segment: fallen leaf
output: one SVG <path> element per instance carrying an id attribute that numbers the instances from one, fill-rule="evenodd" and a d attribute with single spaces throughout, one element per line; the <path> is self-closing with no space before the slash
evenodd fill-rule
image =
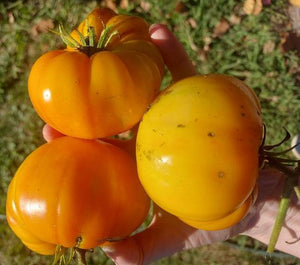
<path id="1" fill-rule="evenodd" d="M 210 45 L 212 41 L 212 40 L 209 36 L 205 36 L 203 40 L 204 41 L 204 45 L 203 50 L 204 52 L 208 52 L 210 49 Z"/>
<path id="2" fill-rule="evenodd" d="M 188 19 L 187 20 L 188 23 L 194 30 L 197 26 L 197 22 L 194 18 L 190 18 Z"/>
<path id="3" fill-rule="evenodd" d="M 269 41 L 265 43 L 263 47 L 263 53 L 266 54 L 273 52 L 275 47 L 275 43 L 273 41 Z"/>
<path id="4" fill-rule="evenodd" d="M 12 12 L 9 12 L 8 15 L 8 20 L 10 24 L 12 24 L 16 21 L 15 20 L 14 16 Z"/>
<path id="5" fill-rule="evenodd" d="M 207 52 L 203 50 L 200 50 L 199 48 L 198 53 L 198 59 L 203 62 L 207 62 L 208 61 L 207 56 Z"/>
<path id="6" fill-rule="evenodd" d="M 103 1 L 104 6 L 111 9 L 116 12 L 118 11 L 117 6 L 114 0 L 107 0 Z"/>
<path id="7" fill-rule="evenodd" d="M 47 32 L 49 29 L 53 29 L 54 27 L 54 23 L 52 19 L 41 19 L 43 20 L 39 20 L 36 24 L 32 26 L 30 31 L 32 36 L 34 37 L 41 33 Z"/>
<path id="8" fill-rule="evenodd" d="M 187 11 L 188 9 L 186 5 L 181 1 L 178 1 L 175 7 L 175 12 L 179 13 L 183 13 Z"/>
<path id="9" fill-rule="evenodd" d="M 233 14 L 229 17 L 229 20 L 230 24 L 235 25 L 237 25 L 241 23 L 241 17 Z"/>
<path id="10" fill-rule="evenodd" d="M 294 32 L 286 32 L 281 35 L 281 42 L 280 47 L 282 52 L 287 52 L 291 50 L 295 50 L 299 52 L 300 52 L 300 34 L 298 34 Z"/>
<path id="11" fill-rule="evenodd" d="M 221 19 L 221 20 L 215 27 L 213 33 L 213 37 L 219 37 L 223 35 L 228 31 L 230 27 L 229 23 L 225 19 Z"/>
<path id="12" fill-rule="evenodd" d="M 290 4 L 291 4 L 300 8 L 300 0 L 289 0 Z"/>
<path id="13" fill-rule="evenodd" d="M 152 4 L 146 1 L 141 0 L 140 5 L 140 6 L 145 12 L 149 12 L 151 10 L 152 6 Z"/>
<path id="14" fill-rule="evenodd" d="M 123 9 L 127 9 L 129 4 L 128 0 L 121 0 L 119 6 L 120 4 L 120 8 Z"/>
<path id="15" fill-rule="evenodd" d="M 262 0 L 246 0 L 244 3 L 243 7 L 243 11 L 248 15 L 258 15 L 262 10 Z"/>
<path id="16" fill-rule="evenodd" d="M 296 33 L 300 33 L 300 8 L 296 7 L 298 6 L 290 5 L 288 9 L 288 15 L 290 19 L 291 24 L 293 29 Z"/>

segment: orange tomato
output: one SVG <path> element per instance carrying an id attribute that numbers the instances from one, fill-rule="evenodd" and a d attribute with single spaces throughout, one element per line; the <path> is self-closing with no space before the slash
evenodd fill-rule
<path id="1" fill-rule="evenodd" d="M 29 94 L 32 104 L 39 115 L 44 121 L 63 134 L 76 137 L 88 139 L 101 138 L 111 136 L 127 130 L 138 123 L 146 109 L 159 92 L 161 81 L 164 71 L 164 62 L 158 50 L 150 41 L 148 29 L 149 25 L 142 18 L 123 15 L 117 15 L 106 9 L 97 9 L 88 16 L 89 26 L 94 28 L 94 41 L 104 40 L 103 45 L 99 48 L 89 43 L 89 38 L 86 34 L 87 28 L 86 24 L 80 24 L 79 29 L 71 34 L 74 39 L 79 38 L 78 30 L 82 35 L 88 41 L 86 47 L 77 39 L 79 47 L 75 48 L 69 47 L 63 50 L 51 51 L 41 56 L 34 64 L 29 75 L 28 86 Z"/>
<path id="2" fill-rule="evenodd" d="M 80 139 L 64 136 L 43 145 L 30 154 L 21 165 L 9 186 L 6 205 L 7 220 L 12 229 L 28 248 L 41 254 L 54 254 L 57 244 L 67 248 L 75 246 L 84 249 L 93 248 L 111 240 L 117 240 L 128 236 L 139 227 L 148 213 L 150 202 L 139 181 L 137 174 L 135 161 L 131 156 L 117 147 L 101 141 Z"/>
<path id="3" fill-rule="evenodd" d="M 253 91 L 241 81 L 232 77 L 221 75 L 199 75 L 183 79 L 175 83 L 165 90 L 153 103 L 143 117 L 138 130 L 136 152 L 138 171 L 141 182 L 149 196 L 163 209 L 177 216 L 182 220 L 191 225 L 201 229 L 213 230 L 222 229 L 231 226 L 241 220 L 247 213 L 253 202 L 253 195 L 259 168 L 258 153 L 262 138 L 262 120 L 259 101 Z"/>

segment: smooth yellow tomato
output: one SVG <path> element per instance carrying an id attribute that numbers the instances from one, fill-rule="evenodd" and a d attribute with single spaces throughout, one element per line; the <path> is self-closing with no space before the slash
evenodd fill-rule
<path id="1" fill-rule="evenodd" d="M 191 226 L 204 230 L 219 230 L 232 226 L 238 222 L 238 221 L 243 219 L 248 212 L 249 208 L 252 206 L 256 199 L 258 190 L 256 185 L 252 193 L 240 207 L 236 209 L 231 213 L 222 218 L 210 221 L 204 221 L 192 220 L 184 218 L 179 217 L 182 221 Z"/>
<path id="2" fill-rule="evenodd" d="M 232 225 L 240 220 L 247 212 L 251 204 L 251 196 L 257 180 L 259 166 L 258 153 L 262 138 L 262 120 L 259 100 L 251 89 L 240 80 L 224 75 L 199 75 L 184 79 L 170 86 L 155 100 L 143 117 L 138 130 L 136 149 L 136 156 L 139 176 L 143 186 L 155 203 L 165 210 L 194 225 L 198 228 L 209 229 L 221 229 Z"/>
<path id="3" fill-rule="evenodd" d="M 148 23 L 141 18 L 124 15 L 117 15 L 107 9 L 90 14 L 88 21 L 95 32 L 94 37 L 94 46 L 90 43 L 86 31 L 86 26 L 80 24 L 78 30 L 70 35 L 78 41 L 78 47 L 52 51 L 43 55 L 34 63 L 29 76 L 28 85 L 29 95 L 34 108 L 42 119 L 58 131 L 66 135 L 87 139 L 102 138 L 111 136 L 127 130 L 139 122 L 147 107 L 158 94 L 164 70 L 164 62 L 158 50 L 150 41 Z M 85 46 L 78 40 L 80 31 L 87 42 Z M 98 48 L 97 43 L 101 38 L 103 41 L 102 45 Z"/>
<path id="4" fill-rule="evenodd" d="M 94 140 L 86 140 L 63 136 L 43 145 L 30 154 L 20 166 L 9 186 L 6 204 L 6 212 L 8 223 L 12 229 L 28 248 L 41 254 L 49 255 L 54 254 L 56 246 L 60 245 L 67 248 L 76 247 L 88 249 L 101 245 L 108 241 L 121 239 L 128 236 L 140 226 L 147 215 L 150 204 L 150 200 L 140 183 L 137 174 L 135 161 L 128 153 L 111 144 Z"/>

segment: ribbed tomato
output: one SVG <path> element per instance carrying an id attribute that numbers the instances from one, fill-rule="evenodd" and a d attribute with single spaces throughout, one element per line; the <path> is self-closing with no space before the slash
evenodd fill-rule
<path id="1" fill-rule="evenodd" d="M 30 154 L 21 165 L 9 186 L 6 205 L 7 220 L 12 229 L 28 248 L 41 254 L 54 254 L 57 245 L 70 248 L 75 246 L 84 249 L 93 248 L 111 240 L 124 238 L 134 232 L 143 221 L 148 212 L 150 201 L 139 181 L 137 174 L 135 161 L 128 153 L 108 143 L 94 140 L 86 140 L 63 136 L 43 145 Z"/>
<path id="2" fill-rule="evenodd" d="M 85 22 L 80 24 L 78 30 L 71 33 L 71 37 L 61 34 L 66 39 L 73 43 L 74 47 L 68 47 L 63 50 L 51 51 L 43 55 L 34 63 L 29 76 L 28 84 L 29 96 L 36 111 L 44 121 L 63 134 L 76 137 L 90 139 L 106 137 L 114 135 L 129 129 L 138 123 L 147 107 L 157 94 L 160 88 L 161 81 L 164 71 L 164 62 L 158 50 L 150 41 L 148 23 L 141 18 L 127 15 L 117 15 L 111 10 L 98 8 L 91 13 L 87 19 L 89 25 Z M 90 36 L 88 32 L 93 32 Z"/>

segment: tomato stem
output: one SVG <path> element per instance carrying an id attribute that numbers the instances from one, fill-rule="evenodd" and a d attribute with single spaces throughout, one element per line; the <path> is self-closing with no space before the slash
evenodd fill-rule
<path id="1" fill-rule="evenodd" d="M 300 201 L 300 187 L 299 186 L 295 186 L 294 189 L 297 197 Z"/>
<path id="2" fill-rule="evenodd" d="M 269 156 L 268 159 L 268 164 L 273 167 L 279 170 L 287 176 L 282 193 L 276 218 L 272 231 L 267 249 L 267 252 L 270 256 L 272 252 L 273 253 L 281 231 L 287 212 L 290 203 L 292 192 L 300 189 L 297 185 L 298 179 L 300 176 L 300 168 L 299 164 L 295 169 L 293 169 L 283 164 L 276 158 Z"/>

